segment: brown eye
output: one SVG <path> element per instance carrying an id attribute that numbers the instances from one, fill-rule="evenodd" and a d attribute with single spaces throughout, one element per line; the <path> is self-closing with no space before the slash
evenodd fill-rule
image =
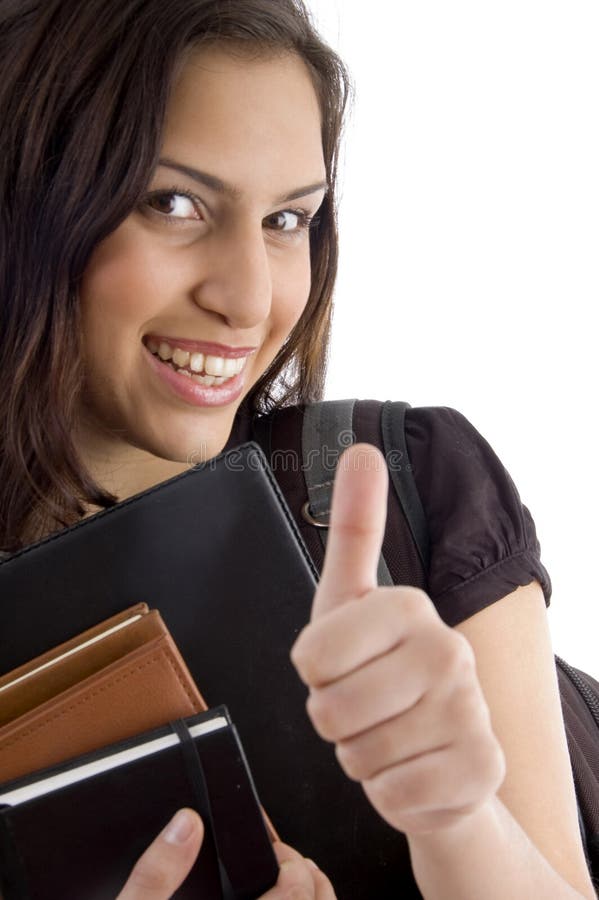
<path id="1" fill-rule="evenodd" d="M 299 214 L 293 211 L 282 211 L 274 214 L 269 218 L 276 230 L 285 231 L 295 230 L 298 225 Z"/>
<path id="2" fill-rule="evenodd" d="M 275 213 L 267 218 L 273 231 L 288 235 L 297 234 L 308 229 L 314 220 L 306 210 L 300 209 L 294 210 L 285 210 Z"/>
<path id="3" fill-rule="evenodd" d="M 162 217 L 168 222 L 176 220 L 182 221 L 191 219 L 196 220 L 200 218 L 194 198 L 186 193 L 171 191 L 164 191 L 160 192 L 156 192 L 148 196 L 143 205 L 152 212 Z"/>
<path id="4" fill-rule="evenodd" d="M 156 211 L 167 214 L 172 213 L 174 205 L 173 200 L 173 195 L 158 195 L 148 202 Z"/>

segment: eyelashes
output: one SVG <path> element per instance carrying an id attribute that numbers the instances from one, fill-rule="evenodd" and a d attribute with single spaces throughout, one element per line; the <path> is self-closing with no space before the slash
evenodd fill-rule
<path id="1" fill-rule="evenodd" d="M 156 190 L 147 195 L 140 205 L 140 210 L 170 227 L 183 227 L 188 226 L 190 222 L 199 222 L 204 221 L 200 211 L 201 205 L 201 199 L 187 189 L 176 187 L 164 190 Z M 292 215 L 296 217 L 297 223 L 295 227 L 289 229 L 272 227 L 271 230 L 276 234 L 285 237 L 296 237 L 300 234 L 307 232 L 318 224 L 320 218 L 319 214 L 311 215 L 309 211 L 303 208 L 292 208 L 278 211 L 267 216 L 264 221 L 268 222 L 285 215 Z M 173 211 L 160 211 L 151 206 L 152 202 L 185 198 L 193 208 L 196 215 L 188 216 L 174 216 L 169 213 Z"/>

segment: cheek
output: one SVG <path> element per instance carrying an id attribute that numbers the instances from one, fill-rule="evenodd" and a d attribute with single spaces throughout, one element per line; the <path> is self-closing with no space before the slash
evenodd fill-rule
<path id="1" fill-rule="evenodd" d="M 301 316 L 308 301 L 311 287 L 311 276 L 310 259 L 299 259 L 293 268 L 288 270 L 279 282 L 279 290 L 274 293 L 273 302 L 273 313 L 276 309 L 275 319 L 278 330 L 284 331 L 288 334 L 293 328 Z"/>
<path id="2" fill-rule="evenodd" d="M 164 299 L 167 286 L 172 287 L 172 278 L 166 279 L 167 267 L 161 264 L 159 256 L 144 246 L 143 242 L 130 239 L 125 229 L 117 231 L 96 248 L 85 271 L 80 288 L 80 299 L 84 333 L 87 338 L 107 337 L 111 332 L 121 336 L 129 329 L 137 329 L 159 304 L 159 298 Z"/>

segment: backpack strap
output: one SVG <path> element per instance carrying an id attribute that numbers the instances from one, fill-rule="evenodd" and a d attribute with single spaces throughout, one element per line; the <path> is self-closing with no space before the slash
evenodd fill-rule
<path id="1" fill-rule="evenodd" d="M 411 408 L 410 404 L 400 401 L 386 401 L 383 405 L 381 413 L 381 427 L 386 461 L 391 480 L 409 526 L 425 572 L 428 572 L 430 556 L 428 527 L 426 518 L 414 477 L 408 454 L 405 433 L 405 410 Z"/>
<path id="2" fill-rule="evenodd" d="M 324 401 L 306 405 L 302 435 L 302 449 L 305 478 L 308 490 L 309 502 L 302 511 L 303 516 L 319 529 L 323 547 L 326 547 L 326 532 L 334 472 L 341 450 L 355 442 L 355 435 L 352 428 L 354 400 Z M 381 411 L 381 428 L 385 457 L 391 481 L 409 527 L 425 571 L 428 571 L 430 554 L 427 521 L 414 478 L 408 454 L 405 433 L 405 412 L 411 405 L 402 401 L 385 401 Z M 393 584 L 387 565 L 382 554 L 379 563 L 379 584 Z"/>
<path id="3" fill-rule="evenodd" d="M 321 541 L 325 550 L 334 476 L 339 457 L 343 450 L 355 443 L 356 436 L 353 430 L 353 411 L 356 399 L 334 401 L 322 401 L 305 405 L 302 432 L 302 468 L 308 492 L 308 501 L 302 509 L 302 516 L 318 529 Z M 382 553 L 378 561 L 377 580 L 379 585 L 393 585 L 392 579 Z"/>

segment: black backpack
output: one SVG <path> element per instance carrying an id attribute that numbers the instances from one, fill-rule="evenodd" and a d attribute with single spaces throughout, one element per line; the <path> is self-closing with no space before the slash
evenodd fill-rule
<path id="1" fill-rule="evenodd" d="M 556 666 L 563 714 L 577 798 L 580 828 L 589 870 L 595 884 L 599 883 L 599 684 L 592 676 L 574 668 L 556 655 Z M 329 513 L 335 465 L 341 450 L 355 441 L 352 426 L 354 399 L 307 404 L 304 410 L 302 437 L 303 468 L 309 499 L 302 510 L 304 518 L 317 527 L 324 547 L 326 543 L 326 521 Z M 426 520 L 408 457 L 404 428 L 406 403 L 388 401 L 381 406 L 381 431 L 383 435 L 385 458 L 395 462 L 389 469 L 389 477 L 409 528 L 410 534 L 425 571 L 428 571 L 428 532 Z M 382 553 L 378 568 L 378 584 L 394 584 Z M 321 452 L 322 447 L 329 448 L 328 463 L 326 454 Z"/>

